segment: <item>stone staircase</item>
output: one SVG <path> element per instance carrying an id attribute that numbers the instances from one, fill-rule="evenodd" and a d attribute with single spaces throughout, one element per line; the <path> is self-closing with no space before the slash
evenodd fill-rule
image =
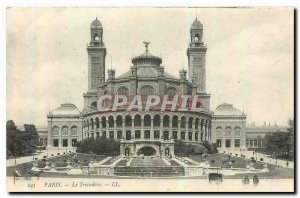
<path id="1" fill-rule="evenodd" d="M 114 168 L 114 174 L 120 176 L 131 176 L 150 177 L 166 177 L 179 176 L 183 176 L 185 175 L 184 170 L 184 168 L 180 166 L 128 166 L 130 167 L 123 166 L 119 166 Z"/>
<path id="2" fill-rule="evenodd" d="M 133 158 L 131 161 L 130 166 L 116 166 L 114 169 L 114 174 L 120 176 L 130 176 L 149 177 L 165 177 L 180 176 L 184 176 L 185 174 L 184 169 L 182 166 L 178 165 L 167 165 L 161 158 L 157 157 L 140 157 L 136 158 Z"/>
<path id="3" fill-rule="evenodd" d="M 137 158 L 133 158 L 130 164 L 130 166 L 147 166 L 145 167 L 152 166 L 165 166 L 166 164 L 161 158 L 157 157 L 139 157 Z"/>

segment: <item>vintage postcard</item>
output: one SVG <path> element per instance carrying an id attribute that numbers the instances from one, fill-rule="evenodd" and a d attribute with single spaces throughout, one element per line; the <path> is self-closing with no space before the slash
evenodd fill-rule
<path id="1" fill-rule="evenodd" d="M 6 88 L 6 163 L 7 191 L 12 192 L 295 192 L 294 164 L 294 9 L 286 7 L 200 8 L 135 7 L 119 8 L 105 7 L 87 8 L 47 8 L 11 7 L 6 9 L 7 15 L 6 38 L 7 45 Z"/>

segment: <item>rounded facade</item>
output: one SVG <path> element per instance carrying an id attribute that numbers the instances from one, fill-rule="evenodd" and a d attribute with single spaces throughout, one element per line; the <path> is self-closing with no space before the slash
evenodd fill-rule
<path id="1" fill-rule="evenodd" d="M 209 109 L 209 97 L 203 98 L 200 107 L 196 112 L 189 109 L 191 105 L 188 101 L 186 110 L 173 110 L 167 105 L 165 110 L 160 110 L 161 100 L 158 106 L 145 110 L 144 105 L 148 105 L 147 97 L 151 95 L 159 96 L 161 99 L 165 96 L 172 100 L 176 96 L 186 95 L 191 96 L 197 95 L 196 86 L 186 78 L 186 71 L 180 71 L 180 78 L 177 78 L 167 73 L 161 65 L 162 59 L 149 53 L 147 45 L 145 53 L 132 59 L 133 64 L 128 72 L 116 78 L 114 70 L 108 70 L 108 78 L 106 82 L 99 86 L 98 90 L 94 92 L 90 92 L 84 95 L 85 101 L 85 107 L 83 111 L 83 138 L 97 138 L 101 137 L 108 138 L 113 138 L 121 142 L 121 154 L 126 155 L 138 155 L 143 153 L 144 147 L 151 148 L 155 155 L 160 155 L 167 156 L 174 155 L 174 140 L 178 139 L 195 144 L 204 141 L 210 141 L 211 137 L 211 115 Z M 142 110 L 134 109 L 128 112 L 127 108 L 131 105 L 129 101 L 116 109 L 110 108 L 104 111 L 100 111 L 97 107 L 102 106 L 111 107 L 113 99 L 107 99 L 98 104 L 98 100 L 100 96 L 112 96 L 112 98 L 119 96 L 124 96 L 132 100 L 136 95 L 140 96 L 143 106 Z M 203 96 L 199 95 L 200 99 Z"/>

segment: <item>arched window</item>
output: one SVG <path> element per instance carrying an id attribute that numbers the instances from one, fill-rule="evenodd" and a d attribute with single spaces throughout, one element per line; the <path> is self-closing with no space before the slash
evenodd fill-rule
<path id="1" fill-rule="evenodd" d="M 160 125 L 160 119 L 161 121 L 160 115 L 155 115 L 153 119 L 153 123 L 154 127 L 159 127 Z"/>
<path id="2" fill-rule="evenodd" d="M 97 101 L 95 101 L 91 103 L 91 108 L 97 108 Z"/>
<path id="3" fill-rule="evenodd" d="M 77 135 L 77 127 L 76 126 L 72 126 L 71 129 L 71 135 Z"/>
<path id="4" fill-rule="evenodd" d="M 261 138 L 262 140 L 261 136 L 258 136 L 257 139 L 257 145 L 258 147 L 262 147 Z"/>
<path id="5" fill-rule="evenodd" d="M 117 95 L 125 95 L 125 96 L 129 95 L 129 91 L 127 87 L 121 86 L 123 87 L 118 88 L 117 93 Z"/>
<path id="6" fill-rule="evenodd" d="M 125 126 L 132 126 L 132 119 L 130 115 L 126 115 L 125 118 Z"/>
<path id="7" fill-rule="evenodd" d="M 151 126 L 151 116 L 149 115 L 145 115 L 144 118 L 144 126 L 147 127 Z"/>
<path id="8" fill-rule="evenodd" d="M 195 42 L 198 42 L 200 38 L 199 34 L 196 34 L 195 37 L 194 41 L 195 39 Z"/>
<path id="9" fill-rule="evenodd" d="M 198 118 L 196 118 L 195 123 L 195 129 L 198 130 L 199 129 L 199 125 L 200 119 Z"/>
<path id="10" fill-rule="evenodd" d="M 193 117 L 191 117 L 190 116 L 188 125 L 189 129 L 192 129 L 193 119 Z"/>
<path id="11" fill-rule="evenodd" d="M 144 96 L 151 95 L 155 95 L 155 90 L 152 86 L 148 85 L 146 85 L 142 87 L 140 91 L 140 95 Z"/>
<path id="12" fill-rule="evenodd" d="M 53 135 L 59 135 L 59 127 L 58 126 L 54 126 L 52 130 Z"/>
<path id="13" fill-rule="evenodd" d="M 204 123 L 204 119 L 201 119 L 201 125 L 200 123 L 201 127 L 201 130 L 203 130 Z"/>
<path id="14" fill-rule="evenodd" d="M 62 129 L 62 136 L 68 136 L 68 127 L 67 126 L 63 126 Z"/>
<path id="15" fill-rule="evenodd" d="M 116 117 L 116 121 L 117 127 L 122 127 L 123 123 L 122 117 L 123 116 L 119 115 Z"/>
<path id="16" fill-rule="evenodd" d="M 164 115 L 163 118 L 163 126 L 165 127 L 169 127 L 170 119 L 171 118 L 167 115 Z"/>
<path id="17" fill-rule="evenodd" d="M 99 38 L 98 34 L 94 34 L 94 40 L 98 41 L 99 39 Z"/>
<path id="18" fill-rule="evenodd" d="M 94 129 L 94 122 L 93 118 L 90 119 L 91 129 Z"/>
<path id="19" fill-rule="evenodd" d="M 232 130 L 230 126 L 226 126 L 228 127 L 225 127 L 225 136 L 231 136 L 231 130 Z"/>
<path id="20" fill-rule="evenodd" d="M 109 116 L 108 120 L 109 128 L 113 128 L 114 126 L 114 120 L 113 116 Z"/>
<path id="21" fill-rule="evenodd" d="M 178 126 L 178 116 L 174 115 L 176 116 L 173 116 L 172 121 L 172 126 L 173 128 L 177 128 Z"/>
<path id="22" fill-rule="evenodd" d="M 250 146 L 248 147 L 253 147 L 253 139 L 250 139 Z"/>
<path id="23" fill-rule="evenodd" d="M 216 127 L 216 136 L 222 136 L 222 134 L 223 128 L 221 126 L 217 126 L 219 127 Z"/>
<path id="24" fill-rule="evenodd" d="M 169 89 L 168 87 L 165 94 L 172 97 L 172 96 L 177 95 L 178 95 L 178 94 L 177 90 L 173 87 L 169 87 Z"/>
<path id="25" fill-rule="evenodd" d="M 95 120 L 96 124 L 96 128 L 99 129 L 100 127 L 100 122 L 98 117 L 96 117 Z"/>
<path id="26" fill-rule="evenodd" d="M 185 128 L 186 126 L 186 117 L 184 116 L 182 117 L 181 118 L 181 128 Z"/>
<path id="27" fill-rule="evenodd" d="M 141 126 L 141 115 L 138 114 L 134 116 L 134 126 Z"/>
<path id="28" fill-rule="evenodd" d="M 101 118 L 102 128 L 106 128 L 106 117 L 103 117 Z"/>
<path id="29" fill-rule="evenodd" d="M 234 128 L 234 135 L 236 136 L 240 136 L 241 134 L 241 128 L 238 126 Z"/>

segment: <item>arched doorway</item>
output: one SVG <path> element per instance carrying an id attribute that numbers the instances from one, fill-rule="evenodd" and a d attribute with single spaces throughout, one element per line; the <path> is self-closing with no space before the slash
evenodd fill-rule
<path id="1" fill-rule="evenodd" d="M 147 146 L 146 146 L 142 147 L 142 148 L 138 150 L 137 154 L 139 155 L 150 156 L 156 155 L 156 151 L 153 147 Z"/>
<path id="2" fill-rule="evenodd" d="M 129 154 L 129 148 L 126 148 L 125 151 L 125 156 L 129 156 L 130 152 Z"/>
<path id="3" fill-rule="evenodd" d="M 170 152 L 169 148 L 166 148 L 165 151 L 165 156 L 169 156 L 169 152 Z"/>

